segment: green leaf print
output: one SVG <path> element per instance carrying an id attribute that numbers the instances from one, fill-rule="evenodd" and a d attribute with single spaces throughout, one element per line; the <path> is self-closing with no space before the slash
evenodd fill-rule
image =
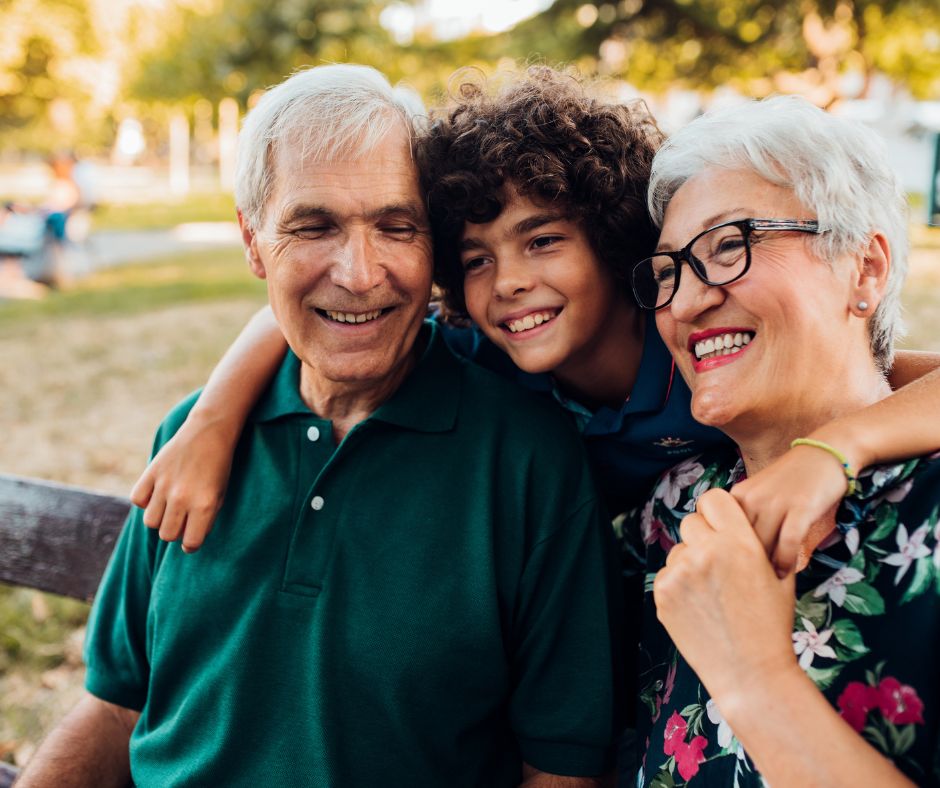
<path id="1" fill-rule="evenodd" d="M 901 755 L 905 753 L 914 745 L 916 738 L 915 726 L 912 724 L 905 725 L 899 731 L 892 723 L 887 723 L 891 736 L 895 755 Z"/>
<path id="2" fill-rule="evenodd" d="M 884 735 L 879 729 L 870 724 L 865 726 L 862 732 L 865 737 L 869 739 L 882 753 L 888 754 L 890 750 L 888 743 Z"/>
<path id="3" fill-rule="evenodd" d="M 649 788 L 675 788 L 675 784 L 673 776 L 668 771 L 662 770 L 653 778 Z"/>
<path id="4" fill-rule="evenodd" d="M 860 658 L 869 652 L 869 648 L 864 643 L 860 632 L 854 622 L 848 619 L 841 619 L 833 622 L 831 627 L 835 638 L 838 642 L 837 653 L 841 661 L 848 661 Z"/>
<path id="5" fill-rule="evenodd" d="M 836 665 L 826 668 L 815 668 L 811 666 L 806 670 L 807 674 L 820 690 L 826 690 L 831 686 L 843 669 L 843 665 Z"/>
<path id="6" fill-rule="evenodd" d="M 814 597 L 814 591 L 808 591 L 800 597 L 796 604 L 795 613 L 797 622 L 800 618 L 806 618 L 818 629 L 822 628 L 826 620 L 828 612 L 829 604 L 825 597 L 821 598 Z"/>
<path id="7" fill-rule="evenodd" d="M 928 556 L 917 559 L 912 581 L 900 600 L 901 604 L 906 603 L 925 592 L 930 585 L 934 575 L 934 568 L 932 556 Z"/>
<path id="8" fill-rule="evenodd" d="M 885 606 L 883 598 L 875 588 L 865 582 L 859 582 L 846 587 L 847 591 L 844 606 L 845 610 L 862 615 L 882 615 L 885 611 Z"/>
<path id="9" fill-rule="evenodd" d="M 879 541 L 889 536 L 894 533 L 897 527 L 898 517 L 898 512 L 896 504 L 885 502 L 875 512 L 876 529 L 868 539 L 869 542 Z"/>

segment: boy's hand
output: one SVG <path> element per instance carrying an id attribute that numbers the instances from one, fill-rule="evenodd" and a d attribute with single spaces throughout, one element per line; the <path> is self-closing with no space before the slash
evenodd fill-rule
<path id="1" fill-rule="evenodd" d="M 791 449 L 755 475 L 733 487 L 730 492 L 745 514 L 780 577 L 797 570 L 803 546 L 808 542 L 813 547 L 833 529 L 835 509 L 847 492 L 847 480 L 838 462 L 826 452 L 810 446 L 798 446 Z"/>
<path id="2" fill-rule="evenodd" d="M 191 415 L 172 438 L 161 448 L 136 483 L 130 494 L 131 502 L 144 510 L 143 522 L 150 528 L 159 529 L 159 537 L 167 542 L 182 539 L 183 552 L 193 552 L 199 549 L 207 535 L 222 504 L 231 468 L 235 442 L 230 429 L 218 422 L 195 419 Z"/>

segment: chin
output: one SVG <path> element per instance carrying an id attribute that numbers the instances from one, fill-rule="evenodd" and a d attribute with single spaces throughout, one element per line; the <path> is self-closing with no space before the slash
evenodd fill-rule
<path id="1" fill-rule="evenodd" d="M 715 390 L 709 390 L 702 392 L 693 393 L 691 408 L 693 417 L 701 424 L 721 429 L 730 423 L 738 415 L 728 400 L 727 395 Z"/>

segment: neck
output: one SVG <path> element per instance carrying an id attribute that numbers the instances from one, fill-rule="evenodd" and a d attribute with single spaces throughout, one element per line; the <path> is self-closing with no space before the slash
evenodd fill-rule
<path id="1" fill-rule="evenodd" d="M 564 393 L 592 410 L 604 405 L 618 410 L 630 394 L 634 386 L 642 357 L 645 322 L 641 313 L 624 298 L 616 302 L 605 323 L 605 330 L 600 340 L 575 358 L 553 371 L 553 376 Z"/>
<path id="2" fill-rule="evenodd" d="M 300 395 L 305 404 L 317 415 L 332 422 L 333 436 L 338 445 L 353 427 L 365 420 L 393 395 L 414 368 L 419 354 L 416 348 L 408 356 L 405 361 L 380 380 L 352 381 L 338 381 L 327 379 L 313 367 L 302 362 L 300 382 Z"/>
<path id="3" fill-rule="evenodd" d="M 736 442 L 744 461 L 748 477 L 754 475 L 788 451 L 793 440 L 802 437 L 806 437 L 824 425 L 840 417 L 860 410 L 890 395 L 891 389 L 884 377 L 873 366 L 869 374 L 860 375 L 846 384 L 846 379 L 835 376 L 832 390 L 818 389 L 801 401 L 792 402 L 788 412 L 767 414 L 766 418 L 747 418 L 748 424 L 740 428 L 730 425 L 724 431 Z"/>

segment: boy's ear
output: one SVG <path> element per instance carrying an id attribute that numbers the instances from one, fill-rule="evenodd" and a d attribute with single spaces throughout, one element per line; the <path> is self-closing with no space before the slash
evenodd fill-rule
<path id="1" fill-rule="evenodd" d="M 850 310 L 859 317 L 869 317 L 880 303 L 886 288 L 891 265 L 891 253 L 887 238 L 882 232 L 876 232 L 871 238 L 863 253 L 858 259 L 855 280 L 852 288 Z M 863 303 L 866 308 L 860 308 Z"/>
<path id="2" fill-rule="evenodd" d="M 237 212 L 238 221 L 245 250 L 246 259 L 253 274 L 259 278 L 266 279 L 266 271 L 260 253 L 259 255 L 257 235 L 240 209 Z"/>

